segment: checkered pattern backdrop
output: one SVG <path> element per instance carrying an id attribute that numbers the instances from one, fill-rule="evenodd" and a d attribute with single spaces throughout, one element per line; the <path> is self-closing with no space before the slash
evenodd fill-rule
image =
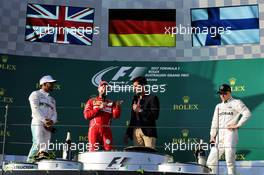
<path id="1" fill-rule="evenodd" d="M 59 0 L 28 0 L 2 0 L 0 3 L 0 53 L 18 55 L 35 56 L 61 58 L 97 60 L 106 60 L 137 61 L 196 61 L 201 60 L 224 59 L 259 58 L 264 58 L 264 0 L 176 0 L 90 0 L 73 0 L 69 1 Z M 218 46 L 192 47 L 191 35 L 177 35 L 176 40 L 176 47 L 162 47 L 108 47 L 108 9 L 115 8 L 171 8 L 176 9 L 176 21 L 177 25 L 181 24 L 185 26 L 190 26 L 190 8 L 226 6 L 239 5 L 247 5 L 250 4 L 259 4 L 260 18 L 260 44 L 253 44 Z M 85 6 L 95 8 L 95 26 L 100 27 L 100 35 L 94 35 L 93 42 L 93 46 L 85 46 L 57 44 L 25 42 L 25 33 L 26 11 L 28 2 L 35 3 L 74 6 Z"/>

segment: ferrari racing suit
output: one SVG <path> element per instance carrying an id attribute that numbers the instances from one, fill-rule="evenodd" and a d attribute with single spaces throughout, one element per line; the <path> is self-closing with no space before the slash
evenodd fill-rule
<path id="1" fill-rule="evenodd" d="M 100 97 L 96 97 L 96 98 L 89 99 L 86 104 L 84 111 L 84 118 L 90 120 L 89 127 L 88 137 L 89 141 L 89 151 L 95 151 L 99 149 L 99 144 L 103 146 L 104 150 L 108 151 L 112 150 L 112 134 L 111 129 L 110 127 L 112 118 L 116 119 L 119 118 L 120 114 L 121 111 L 120 106 L 115 105 L 115 103 L 110 100 L 106 99 L 105 100 Z M 99 108 L 102 103 L 106 103 L 102 109 Z"/>

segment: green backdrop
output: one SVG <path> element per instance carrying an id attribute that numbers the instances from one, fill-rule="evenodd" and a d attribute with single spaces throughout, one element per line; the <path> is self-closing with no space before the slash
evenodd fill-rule
<path id="1" fill-rule="evenodd" d="M 1 122 L 4 123 L 5 105 L 9 104 L 6 154 L 12 154 L 27 155 L 31 145 L 31 133 L 30 129 L 31 115 L 28 99 L 29 94 L 38 88 L 38 80 L 44 75 L 49 74 L 59 81 L 52 95 L 56 98 L 59 124 L 57 123 L 58 132 L 52 136 L 54 143 L 64 142 L 68 129 L 72 134 L 72 141 L 76 143 L 87 142 L 88 121 L 83 118 L 82 110 L 88 98 L 97 94 L 96 82 L 102 78 L 112 83 L 131 85 L 130 80 L 135 76 L 142 74 L 148 78 L 150 85 L 156 85 L 165 87 L 165 92 L 156 93 L 160 100 L 161 106 L 159 120 L 157 121 L 158 135 L 157 147 L 159 151 L 173 156 L 178 161 L 194 161 L 193 150 L 180 151 L 165 149 L 168 144 L 185 142 L 194 143 L 202 139 L 208 142 L 210 125 L 215 105 L 219 102 L 219 98 L 216 94 L 217 86 L 223 83 L 231 84 L 234 97 L 241 98 L 250 109 L 253 115 L 246 125 L 239 130 L 239 140 L 237 156 L 237 160 L 262 160 L 264 153 L 263 111 L 264 105 L 264 69 L 264 59 L 189 62 L 124 62 L 88 61 L 31 57 L 6 55 L 0 55 L 0 114 Z M 115 100 L 120 99 L 124 100 L 121 118 L 112 122 L 112 127 L 115 149 L 121 150 L 126 146 L 123 142 L 123 138 L 130 115 L 132 92 L 123 92 L 115 93 L 109 93 L 109 98 Z M 56 151 L 57 156 L 61 156 L 61 151 Z M 3 125 L 1 131 L 1 140 L 3 135 Z"/>

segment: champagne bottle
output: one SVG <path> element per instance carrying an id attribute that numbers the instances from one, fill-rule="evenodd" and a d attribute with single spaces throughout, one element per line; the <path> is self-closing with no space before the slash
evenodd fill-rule
<path id="1" fill-rule="evenodd" d="M 71 134 L 69 131 L 67 132 L 66 143 L 64 145 L 63 154 L 62 158 L 66 160 L 71 160 L 72 159 L 71 156 L 72 158 L 71 151 Z"/>

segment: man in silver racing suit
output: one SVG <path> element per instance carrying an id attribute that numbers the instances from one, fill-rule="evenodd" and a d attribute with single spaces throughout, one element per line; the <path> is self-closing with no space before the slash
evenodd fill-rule
<path id="1" fill-rule="evenodd" d="M 227 164 L 228 175 L 236 175 L 235 160 L 236 146 L 238 139 L 238 129 L 251 117 L 251 113 L 244 103 L 240 100 L 232 98 L 231 94 L 231 90 L 230 85 L 224 84 L 219 87 L 218 93 L 222 101 L 222 102 L 216 105 L 212 121 L 211 129 L 210 134 L 210 143 L 215 143 L 215 146 L 211 148 L 211 150 L 207 160 L 207 166 L 211 169 L 213 174 L 217 174 L 218 165 L 218 161 L 225 152 L 226 165 Z M 240 118 L 241 114 L 243 116 Z"/>
<path id="2" fill-rule="evenodd" d="M 32 113 L 32 119 L 31 126 L 32 138 L 33 144 L 29 153 L 27 160 L 30 163 L 35 162 L 35 156 L 46 158 L 44 157 L 47 156 L 48 146 L 49 142 L 51 138 L 51 133 L 54 128 L 53 127 L 53 126 L 57 121 L 56 103 L 54 97 L 50 96 L 50 92 L 52 92 L 54 88 L 54 84 L 58 81 L 53 79 L 50 75 L 46 75 L 41 78 L 39 83 L 41 87 L 39 90 L 35 91 L 32 92 L 29 97 L 29 100 Z"/>

